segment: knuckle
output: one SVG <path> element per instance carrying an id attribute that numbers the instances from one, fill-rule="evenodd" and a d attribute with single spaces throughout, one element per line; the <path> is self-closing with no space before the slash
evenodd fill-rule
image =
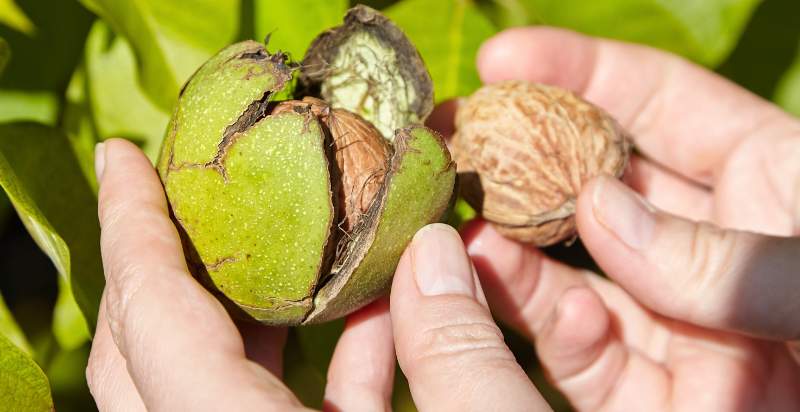
<path id="1" fill-rule="evenodd" d="M 690 235 L 689 248 L 686 258 L 684 284 L 680 290 L 682 293 L 689 292 L 690 301 L 698 301 L 698 297 L 718 295 L 720 290 L 724 290 L 725 282 L 730 281 L 730 276 L 736 261 L 736 251 L 739 247 L 738 242 L 739 238 L 736 232 L 725 230 L 708 223 L 699 223 L 694 225 Z"/>
<path id="2" fill-rule="evenodd" d="M 459 321 L 436 326 L 423 330 L 413 353 L 413 362 L 420 364 L 441 361 L 445 359 L 460 362 L 471 362 L 501 359 L 506 360 L 511 356 L 509 351 L 504 342 L 502 333 L 495 324 L 487 320 Z"/>
<path id="3" fill-rule="evenodd" d="M 126 202 L 118 200 L 118 198 L 113 191 L 113 188 L 109 188 L 105 190 L 101 189 L 99 193 L 98 206 L 98 214 L 99 220 L 102 226 L 112 225 L 125 215 Z"/>
<path id="4" fill-rule="evenodd" d="M 106 292 L 106 307 L 109 325 L 116 342 L 121 343 L 125 325 L 129 323 L 132 303 L 141 290 L 144 284 L 144 274 L 138 264 L 131 262 L 125 262 L 116 269 L 113 278 L 107 283 Z"/>

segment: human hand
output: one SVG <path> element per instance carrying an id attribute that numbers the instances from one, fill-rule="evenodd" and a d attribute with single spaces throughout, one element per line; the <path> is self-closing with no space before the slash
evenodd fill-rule
<path id="1" fill-rule="evenodd" d="M 151 163 L 132 143 L 119 139 L 112 139 L 97 148 L 96 158 L 99 186 L 99 215 L 102 229 L 101 244 L 106 283 L 87 373 L 88 384 L 100 410 L 287 410 L 305 409 L 282 381 L 282 350 L 287 328 L 273 328 L 247 323 L 235 324 L 219 302 L 189 275 L 177 230 L 170 219 L 162 186 Z M 383 410 L 389 408 L 395 361 L 387 299 L 383 299 L 350 316 L 335 351 L 329 370 L 325 404 L 335 410 Z"/>
<path id="2" fill-rule="evenodd" d="M 523 79 L 567 87 L 609 111 L 632 133 L 641 156 L 635 154 L 626 180 L 638 194 L 613 179 L 601 177 L 588 184 L 578 198 L 577 225 L 583 243 L 614 283 L 550 259 L 537 250 L 502 238 L 483 221 L 472 222 L 463 233 L 494 314 L 533 340 L 552 381 L 578 409 L 796 410 L 800 409 L 800 368 L 791 358 L 783 341 L 800 339 L 800 217 L 800 123 L 777 108 L 716 75 L 670 55 L 644 47 L 590 38 L 563 30 L 532 28 L 508 30 L 485 43 L 477 61 L 483 82 Z"/>
<path id="3" fill-rule="evenodd" d="M 280 379 L 285 328 L 272 328 L 251 324 L 235 324 L 221 305 L 188 272 L 178 234 L 170 219 L 162 186 L 150 162 L 133 144 L 117 138 L 98 146 L 96 156 L 99 186 L 99 215 L 102 229 L 101 244 L 106 283 L 87 373 L 88 384 L 100 410 L 235 410 L 297 410 L 305 409 Z M 396 355 L 408 379 L 415 402 L 421 410 L 545 410 L 549 409 L 503 342 L 502 334 L 493 322 L 482 291 L 457 232 L 444 225 L 431 225 L 417 234 L 398 265 L 391 297 L 391 315 L 385 298 L 349 316 L 329 366 L 324 409 L 336 411 L 389 410 Z"/>

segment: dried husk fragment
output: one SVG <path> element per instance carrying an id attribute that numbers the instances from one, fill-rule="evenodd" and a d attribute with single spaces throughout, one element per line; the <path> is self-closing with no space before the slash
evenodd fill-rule
<path id="1" fill-rule="evenodd" d="M 359 5 L 351 9 L 345 16 L 344 23 L 321 34 L 312 42 L 303 60 L 300 81 L 304 93 L 320 97 L 333 107 L 345 109 L 361 116 L 374 125 L 386 139 L 393 140 L 396 130 L 412 124 L 422 124 L 433 109 L 433 83 L 421 57 L 416 49 L 397 26 L 379 12 L 366 6 Z"/>

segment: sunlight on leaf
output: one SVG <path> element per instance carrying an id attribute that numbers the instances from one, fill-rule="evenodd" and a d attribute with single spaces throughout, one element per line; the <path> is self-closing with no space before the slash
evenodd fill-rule
<path id="1" fill-rule="evenodd" d="M 95 325 L 100 296 L 104 282 L 99 254 L 99 227 L 96 215 L 96 197 L 84 176 L 73 153 L 67 137 L 60 131 L 36 123 L 13 123 L 0 125 L 0 184 L 5 190 L 20 218 L 36 242 L 53 262 L 60 274 L 70 281 L 77 301 L 91 328 Z"/>
<path id="2" fill-rule="evenodd" d="M 528 12 L 529 22 L 568 28 L 588 34 L 646 44 L 680 54 L 707 66 L 716 66 L 728 55 L 735 45 L 747 22 L 760 0 L 709 0 L 705 1 L 685 0 L 662 1 L 658 0 L 609 0 L 605 1 L 561 0 L 518 0 Z"/>
<path id="3" fill-rule="evenodd" d="M 79 347 L 90 338 L 89 333 L 88 326 L 78 306 L 69 283 L 65 281 L 63 277 L 59 277 L 59 291 L 53 314 L 53 333 L 60 347 L 65 350 L 72 350 Z"/>
<path id="4" fill-rule="evenodd" d="M 16 346 L 4 336 L 0 334 L 0 386 L 0 404 L 3 410 L 14 411 L 29 411 L 34 412 L 54 410 L 53 402 L 47 378 L 37 364 L 22 350 Z"/>
<path id="5" fill-rule="evenodd" d="M 31 21 L 13 0 L 0 0 L 0 23 L 4 24 L 18 31 L 31 36 L 35 34 L 36 28 Z"/>
<path id="6" fill-rule="evenodd" d="M 66 91 L 66 97 L 62 110 L 61 129 L 66 133 L 85 178 L 90 184 L 92 189 L 96 194 L 98 187 L 94 171 L 94 148 L 98 140 L 92 114 L 87 100 L 85 67 L 81 66 L 74 72 Z"/>
<path id="7" fill-rule="evenodd" d="M 83 0 L 84 5 L 100 15 L 115 31 L 129 41 L 135 53 L 139 69 L 139 80 L 150 99 L 165 112 L 170 112 L 182 85 L 195 70 L 210 56 L 235 39 L 238 31 L 239 11 L 239 1 L 207 0 L 195 0 L 179 2 L 152 0 Z"/>
<path id="8" fill-rule="evenodd" d="M 292 1 L 276 0 L 255 1 L 255 23 L 256 39 L 262 40 L 266 35 L 271 33 L 269 48 L 273 52 L 279 49 L 290 54 L 293 60 L 301 61 L 307 48 L 315 37 L 324 30 L 340 24 L 348 6 L 347 0 L 329 0 L 325 1 L 313 0 L 296 0 Z"/>
<path id="9" fill-rule="evenodd" d="M 45 124 L 54 125 L 56 120 L 58 109 L 58 103 L 56 95 L 52 92 L 40 91 L 0 90 L 0 122 L 19 121 L 23 120 L 34 121 Z"/>
<path id="10" fill-rule="evenodd" d="M 97 132 L 101 139 L 112 137 L 124 137 L 138 144 L 153 161 L 157 156 L 169 117 L 167 113 L 162 111 L 149 101 L 136 80 L 136 67 L 133 53 L 127 41 L 123 38 L 113 35 L 108 26 L 101 22 L 96 22 L 89 34 L 86 45 L 86 69 L 88 76 L 88 102 L 91 108 Z"/>
<path id="11" fill-rule="evenodd" d="M 495 29 L 487 18 L 480 11 L 471 0 L 445 0 L 432 2 L 427 0 L 407 0 L 390 7 L 385 13 L 402 28 L 418 49 L 430 71 L 434 84 L 436 102 L 455 97 L 468 95 L 481 85 L 475 64 L 477 52 L 483 41 L 495 33 Z"/>

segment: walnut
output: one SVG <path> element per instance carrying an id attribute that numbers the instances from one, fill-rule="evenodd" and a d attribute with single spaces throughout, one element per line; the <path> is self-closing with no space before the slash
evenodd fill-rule
<path id="1" fill-rule="evenodd" d="M 551 245 L 575 236 L 575 202 L 583 184 L 595 175 L 608 174 L 620 177 L 625 170 L 631 147 L 630 140 L 615 120 L 601 109 L 566 90 L 551 86 L 521 81 L 508 81 L 485 86 L 461 103 L 456 114 L 456 132 L 451 147 L 459 173 L 462 196 L 503 235 L 539 246 Z"/>
<path id="2" fill-rule="evenodd" d="M 388 163 L 391 150 L 387 141 L 373 125 L 358 115 L 347 110 L 330 107 L 325 101 L 312 97 L 305 97 L 300 101 L 287 101 L 279 103 L 272 112 L 273 116 L 290 110 L 299 113 L 310 111 L 319 121 L 331 138 L 331 143 L 335 151 L 337 174 L 342 177 L 338 189 L 338 200 L 344 207 L 344 215 L 340 228 L 349 233 L 367 211 L 384 181 L 384 177 L 388 169 Z"/>

